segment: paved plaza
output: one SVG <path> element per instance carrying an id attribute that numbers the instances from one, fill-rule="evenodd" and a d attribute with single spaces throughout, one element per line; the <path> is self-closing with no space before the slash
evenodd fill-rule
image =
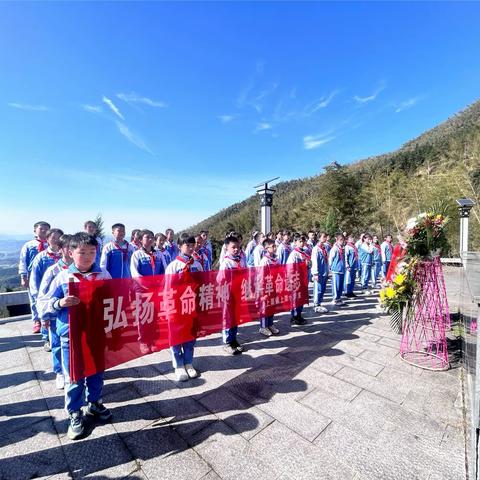
<path id="1" fill-rule="evenodd" d="M 105 425 L 90 425 L 87 438 L 74 442 L 67 439 L 62 392 L 56 389 L 49 355 L 42 350 L 39 336 L 31 334 L 31 322 L 24 318 L 0 322 L 0 479 L 44 478 L 59 479 L 67 478 L 190 479 L 269 479 L 327 479 L 352 480 L 389 479 L 460 480 L 465 478 L 462 408 L 461 371 L 457 360 L 448 372 L 431 372 L 407 365 L 398 356 L 400 336 L 391 332 L 387 319 L 376 308 L 376 295 L 349 300 L 348 305 L 321 316 L 306 308 L 307 326 L 290 328 L 288 315 L 278 316 L 279 336 L 266 339 L 258 335 L 258 325 L 251 324 L 241 327 L 239 339 L 249 348 L 242 356 L 230 357 L 223 352 L 219 335 L 197 341 L 195 365 L 201 372 L 201 377 L 179 385 L 175 383 L 168 351 L 154 353 L 106 372 L 104 402 L 113 412 L 113 422 Z"/>

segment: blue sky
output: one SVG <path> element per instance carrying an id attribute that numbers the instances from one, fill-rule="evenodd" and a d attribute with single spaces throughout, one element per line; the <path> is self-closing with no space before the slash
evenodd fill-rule
<path id="1" fill-rule="evenodd" d="M 84 220 L 101 211 L 107 224 L 123 220 L 128 228 L 147 227 L 159 232 L 167 227 L 184 228 L 253 193 L 253 184 L 276 175 L 284 180 L 317 174 L 331 160 L 346 163 L 395 149 L 479 98 L 480 3 L 342 3 L 285 2 L 103 3 L 0 3 L 0 163 L 2 175 L 0 233 L 27 233 L 35 220 L 44 219 L 71 232 L 80 228 Z"/>

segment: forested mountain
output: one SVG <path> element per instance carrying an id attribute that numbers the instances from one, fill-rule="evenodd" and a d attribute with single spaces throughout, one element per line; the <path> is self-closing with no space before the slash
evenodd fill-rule
<path id="1" fill-rule="evenodd" d="M 480 251 L 480 100 L 450 119 L 410 141 L 394 152 L 364 159 L 348 165 L 330 164 L 315 176 L 277 184 L 272 215 L 272 230 L 286 228 L 294 231 L 325 230 L 331 233 L 342 231 L 357 233 L 367 231 L 383 235 L 387 232 L 395 233 L 401 231 L 407 219 L 425 210 L 438 201 L 447 201 L 451 207 L 452 220 L 449 226 L 448 235 L 453 255 L 458 251 L 458 221 L 455 199 L 467 196 L 478 202 L 471 215 L 470 229 L 471 248 Z M 251 231 L 260 227 L 260 210 L 258 197 L 253 196 L 222 210 L 187 230 L 191 231 L 209 230 L 213 241 L 220 242 L 227 231 L 237 230 L 248 236 Z"/>

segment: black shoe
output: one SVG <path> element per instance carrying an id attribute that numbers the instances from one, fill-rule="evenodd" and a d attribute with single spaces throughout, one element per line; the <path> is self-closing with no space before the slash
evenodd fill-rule
<path id="1" fill-rule="evenodd" d="M 237 352 L 241 353 L 246 349 L 240 344 L 239 344 L 237 340 L 233 340 L 235 341 L 231 342 L 231 346 L 237 350 Z"/>
<path id="2" fill-rule="evenodd" d="M 242 353 L 243 352 L 239 351 L 233 343 L 228 343 L 223 346 L 224 351 L 231 355 L 237 355 Z"/>
<path id="3" fill-rule="evenodd" d="M 69 422 L 70 422 L 67 433 L 68 438 L 72 440 L 76 440 L 82 436 L 84 432 L 84 423 L 83 416 L 81 411 L 72 412 L 69 416 Z"/>
<path id="4" fill-rule="evenodd" d="M 51 352 L 51 346 L 49 341 L 48 340 L 44 342 L 44 344 L 43 348 L 45 352 Z"/>
<path id="5" fill-rule="evenodd" d="M 113 416 L 110 410 L 104 406 L 101 402 L 97 401 L 98 402 L 89 402 L 85 410 L 85 415 L 92 416 L 101 421 L 104 422 L 108 421 Z"/>
<path id="6" fill-rule="evenodd" d="M 299 316 L 296 316 L 293 322 L 294 325 L 305 325 L 307 322 L 305 318 L 304 319 L 301 315 L 297 315 Z"/>

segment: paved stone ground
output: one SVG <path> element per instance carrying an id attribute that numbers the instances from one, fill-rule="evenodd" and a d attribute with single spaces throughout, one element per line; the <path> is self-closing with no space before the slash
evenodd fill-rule
<path id="1" fill-rule="evenodd" d="M 349 480 L 392 479 L 459 480 L 465 478 L 459 365 L 446 372 L 430 372 L 407 365 L 398 356 L 400 337 L 390 331 L 387 319 L 376 310 L 376 296 L 357 298 L 345 307 L 320 316 L 307 307 L 305 314 L 309 321 L 306 327 L 290 328 L 287 315 L 279 317 L 280 337 L 262 339 L 255 324 L 241 327 L 241 338 L 249 351 L 238 357 L 225 357 L 218 336 L 200 340 L 197 345 L 195 365 L 203 374 L 197 379 L 178 386 L 174 381 L 168 352 L 156 353 L 107 371 L 103 402 L 112 409 L 114 420 L 111 424 L 91 427 L 89 437 L 73 443 L 67 439 L 62 393 L 55 389 L 49 356 L 41 348 L 39 337 L 31 334 L 31 323 L 25 319 L 0 323 L 0 479 L 42 478 L 61 479 L 65 478 L 192 479 L 330 479 Z"/>

